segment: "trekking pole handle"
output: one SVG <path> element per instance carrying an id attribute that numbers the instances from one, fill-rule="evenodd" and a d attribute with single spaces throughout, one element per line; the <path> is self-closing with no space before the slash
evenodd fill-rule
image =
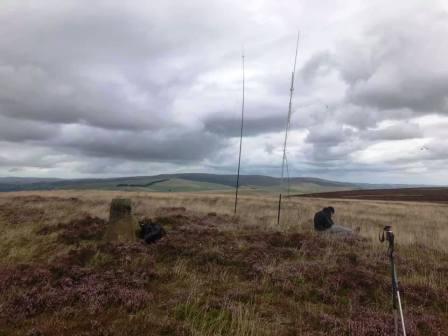
<path id="1" fill-rule="evenodd" d="M 382 231 L 379 235 L 379 241 L 381 242 L 388 241 L 389 245 L 389 254 L 390 252 L 391 256 L 394 251 L 394 234 L 390 225 L 386 226 L 385 226 Z"/>

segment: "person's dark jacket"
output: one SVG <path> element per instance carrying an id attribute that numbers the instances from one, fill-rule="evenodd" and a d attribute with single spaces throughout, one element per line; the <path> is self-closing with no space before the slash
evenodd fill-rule
<path id="1" fill-rule="evenodd" d="M 334 225 L 333 221 L 331 217 L 331 210 L 327 208 L 324 208 L 324 209 L 316 213 L 314 217 L 314 226 L 315 230 L 319 231 L 323 231 L 326 230 L 330 228 Z"/>

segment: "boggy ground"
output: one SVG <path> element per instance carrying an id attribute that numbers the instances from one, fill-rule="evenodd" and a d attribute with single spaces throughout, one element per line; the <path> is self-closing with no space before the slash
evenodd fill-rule
<path id="1" fill-rule="evenodd" d="M 335 238 L 305 230 L 280 230 L 258 227 L 241 217 L 205 211 L 190 210 L 186 207 L 155 207 L 150 210 L 137 206 L 137 215 L 141 218 L 148 216 L 162 224 L 169 234 L 156 244 L 113 244 L 103 240 L 102 235 L 107 224 L 104 215 L 108 203 L 75 197 L 14 196 L 0 201 L 0 224 L 3 239 L 0 245 L 0 335 L 392 335 L 389 268 L 384 246 L 373 244 L 368 238 L 358 237 Z M 448 274 L 448 253 L 418 244 L 399 246 L 397 261 L 403 294 L 408 335 L 448 335 L 448 294 L 446 278 Z"/>

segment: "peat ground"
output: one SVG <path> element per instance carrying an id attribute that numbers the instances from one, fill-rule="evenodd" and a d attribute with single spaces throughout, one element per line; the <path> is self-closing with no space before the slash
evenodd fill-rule
<path id="1" fill-rule="evenodd" d="M 316 193 L 300 195 L 296 195 L 298 197 L 329 198 L 330 199 L 358 199 L 363 200 L 396 201 L 419 202 L 423 202 L 448 203 L 448 187 L 436 187 L 432 188 L 411 188 L 389 189 L 356 190 L 340 191 Z"/>

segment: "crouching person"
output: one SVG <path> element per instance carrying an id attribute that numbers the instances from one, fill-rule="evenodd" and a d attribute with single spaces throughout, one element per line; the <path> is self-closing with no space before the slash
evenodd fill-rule
<path id="1" fill-rule="evenodd" d="M 315 214 L 314 219 L 314 227 L 316 231 L 335 233 L 350 234 L 354 232 L 349 228 L 348 228 L 335 224 L 332 219 L 332 215 L 335 213 L 335 209 L 332 207 L 326 207 L 320 211 Z"/>

